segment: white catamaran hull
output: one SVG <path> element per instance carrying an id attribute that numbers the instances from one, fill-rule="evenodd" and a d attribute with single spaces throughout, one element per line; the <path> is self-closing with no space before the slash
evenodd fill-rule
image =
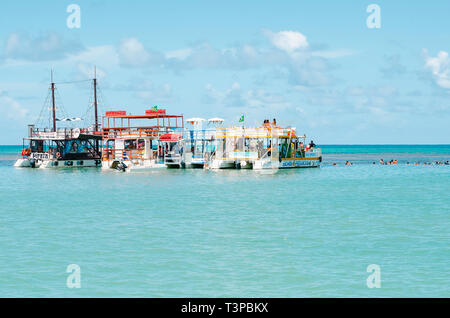
<path id="1" fill-rule="evenodd" d="M 279 167 L 279 162 L 280 161 L 268 158 L 266 159 L 254 160 L 253 165 L 253 170 L 274 169 L 278 169 Z"/>
<path id="2" fill-rule="evenodd" d="M 42 160 L 38 159 L 34 161 L 34 165 L 32 159 L 28 159 L 24 158 L 25 159 L 18 159 L 14 165 L 14 167 L 40 168 L 42 169 L 51 168 L 63 168 L 98 167 L 100 166 L 100 160 L 94 160 L 96 159 L 88 160 L 45 160 L 47 159 Z"/>
<path id="3" fill-rule="evenodd" d="M 164 161 L 164 164 L 169 168 L 181 168 L 182 164 L 181 156 L 179 155 L 170 155 L 172 156 L 167 156 Z"/>
<path id="4" fill-rule="evenodd" d="M 116 160 L 110 160 L 108 161 L 102 161 L 102 169 L 118 169 L 119 165 L 123 163 L 125 166 L 125 171 L 129 172 L 138 171 L 142 171 L 166 168 L 166 165 L 163 163 L 157 163 L 156 160 L 134 160 L 134 162 L 127 160 L 122 161 Z"/>
<path id="5" fill-rule="evenodd" d="M 205 164 L 205 159 L 203 158 L 191 158 L 188 160 L 183 161 L 182 166 L 185 168 L 190 168 L 194 169 L 199 168 L 203 168 Z"/>
<path id="6" fill-rule="evenodd" d="M 320 158 L 295 158 L 291 159 L 282 159 L 282 160 L 279 167 L 280 169 L 299 168 L 304 168 L 319 167 L 321 162 Z"/>
<path id="7" fill-rule="evenodd" d="M 236 167 L 235 162 L 235 160 L 227 160 L 213 159 L 210 166 L 211 169 L 232 169 Z"/>
<path id="8" fill-rule="evenodd" d="M 14 167 L 26 167 L 30 168 L 32 167 L 31 163 L 29 159 L 19 159 L 15 162 Z M 35 167 L 37 167 L 36 165 Z"/>

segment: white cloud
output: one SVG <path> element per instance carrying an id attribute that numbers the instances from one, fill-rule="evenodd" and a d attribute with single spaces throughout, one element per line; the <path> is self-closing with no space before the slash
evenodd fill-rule
<path id="1" fill-rule="evenodd" d="M 172 59 L 172 58 L 180 60 L 184 60 L 189 57 L 192 53 L 192 49 L 190 48 L 185 48 L 187 49 L 182 49 L 170 51 L 166 53 L 165 54 L 165 58 L 168 59 Z"/>
<path id="2" fill-rule="evenodd" d="M 400 55 L 392 55 L 390 56 L 385 56 L 384 58 L 385 62 L 383 66 L 380 69 L 381 73 L 387 78 L 392 78 L 395 76 L 402 75 L 406 73 L 407 72 L 407 68 L 401 63 L 401 59 Z"/>
<path id="3" fill-rule="evenodd" d="M 437 57 L 431 57 L 428 55 L 428 51 L 424 48 L 423 53 L 425 61 L 425 68 L 430 70 L 437 85 L 443 88 L 450 89 L 450 60 L 448 52 L 442 51 L 438 52 Z"/>
<path id="4" fill-rule="evenodd" d="M 43 61 L 60 60 L 66 58 L 69 54 L 73 54 L 81 51 L 84 49 L 80 42 L 76 40 L 65 39 L 60 35 L 56 33 L 51 33 L 34 36 L 31 36 L 25 33 L 21 34 L 12 32 L 6 40 L 2 54 L 2 57 L 7 60 L 18 61 L 31 61 L 36 62 Z"/>
<path id="5" fill-rule="evenodd" d="M 309 45 L 306 36 L 299 32 L 295 31 L 287 31 L 273 32 L 269 30 L 265 30 L 264 32 L 274 46 L 286 52 L 291 53 L 299 49 L 306 49 Z"/>
<path id="6" fill-rule="evenodd" d="M 166 103 L 174 101 L 176 99 L 173 90 L 172 86 L 168 83 L 161 84 L 157 84 L 147 79 L 135 78 L 130 80 L 126 84 L 121 83 L 111 86 L 111 89 L 129 92 L 134 92 L 135 96 L 143 101 L 147 103 Z"/>
<path id="7" fill-rule="evenodd" d="M 94 69 L 95 71 L 96 78 L 101 79 L 105 77 L 106 76 L 106 72 L 102 69 L 98 67 L 97 68 L 94 64 L 86 63 L 77 63 L 77 69 L 79 74 L 80 75 L 76 78 L 80 80 L 88 78 L 93 78 L 94 76 Z"/>
<path id="8" fill-rule="evenodd" d="M 123 65 L 130 66 L 141 66 L 149 61 L 150 55 L 145 49 L 142 43 L 135 38 L 128 38 L 122 40 L 119 46 L 119 54 L 120 60 Z"/>
<path id="9" fill-rule="evenodd" d="M 230 107 L 237 107 L 244 106 L 245 102 L 242 96 L 241 88 L 239 83 L 234 82 L 230 88 L 222 92 L 214 88 L 210 83 L 205 86 L 206 92 L 203 100 L 207 103 L 220 103 Z"/>
<path id="10" fill-rule="evenodd" d="M 137 97 L 145 101 L 157 103 L 166 103 L 172 101 L 174 98 L 172 86 L 170 84 L 166 83 L 159 86 L 155 87 L 152 82 L 147 81 L 141 86 L 140 86 L 136 93 Z"/>
<path id="11" fill-rule="evenodd" d="M 24 65 L 32 63 L 48 63 L 51 59 L 53 68 L 70 63 L 77 66 L 78 70 L 77 76 L 90 74 L 88 69 L 96 65 L 109 72 L 116 67 L 145 68 L 143 69 L 155 68 L 177 72 L 198 69 L 217 69 L 230 70 L 267 69 L 275 71 L 294 85 L 311 86 L 319 86 L 327 84 L 330 80 L 328 59 L 335 58 L 348 55 L 354 53 L 347 50 L 329 50 L 315 51 L 310 49 L 306 36 L 296 31 L 285 31 L 275 32 L 268 30 L 262 30 L 273 45 L 268 48 L 254 46 L 247 44 L 235 47 L 217 48 L 206 42 L 197 45 L 164 52 L 153 51 L 147 47 L 135 37 L 126 38 L 121 40 L 118 45 L 104 45 L 85 48 L 81 46 L 71 48 L 60 36 L 52 35 L 44 38 L 38 46 L 40 54 L 28 56 L 28 60 L 17 59 L 33 48 L 37 42 L 27 37 L 21 37 L 17 34 L 11 34 L 5 46 L 6 56 L 9 56 L 6 66 Z M 43 52 L 54 52 L 45 56 L 46 60 L 39 59 Z"/>
<path id="12" fill-rule="evenodd" d="M 356 52 L 344 49 L 330 50 L 312 50 L 309 46 L 306 36 L 296 31 L 284 31 L 274 32 L 270 30 L 263 30 L 264 35 L 272 42 L 272 47 L 257 47 L 247 44 L 233 47 L 219 48 L 213 46 L 209 43 L 205 42 L 192 46 L 164 52 L 149 51 L 137 38 L 130 38 L 122 40 L 119 46 L 119 64 L 124 67 L 155 67 L 176 72 L 198 69 L 213 69 L 234 70 L 238 71 L 252 69 L 269 69 L 274 70 L 287 79 L 291 85 L 318 86 L 329 84 L 330 80 L 328 60 L 355 54 Z"/>
<path id="13" fill-rule="evenodd" d="M 246 91 L 242 90 L 241 86 L 238 82 L 234 82 L 229 89 L 222 92 L 214 88 L 211 84 L 207 84 L 205 88 L 206 90 L 205 102 L 221 104 L 221 105 L 226 107 L 241 108 L 259 110 L 264 113 L 265 112 L 289 108 L 291 105 L 282 95 L 276 94 L 263 89 L 252 89 Z"/>
<path id="14" fill-rule="evenodd" d="M 109 68 L 114 67 L 119 65 L 119 56 L 117 51 L 115 47 L 111 45 L 105 45 L 99 46 L 89 47 L 82 51 L 78 53 L 74 54 L 69 54 L 67 60 L 62 62 L 84 63 L 92 65 L 98 65 Z"/>
<path id="15" fill-rule="evenodd" d="M 6 116 L 13 119 L 17 119 L 25 117 L 28 113 L 28 109 L 23 108 L 19 102 L 7 95 L 7 93 L 3 91 L 0 91 L 0 108 L 3 114 L 6 114 Z"/>
<path id="16" fill-rule="evenodd" d="M 125 38 L 120 43 L 118 52 L 119 56 L 120 64 L 124 66 L 133 67 L 142 67 L 148 65 L 159 65 L 163 64 L 164 60 L 164 56 L 162 53 L 149 51 L 144 46 L 138 39 L 134 38 Z"/>
<path id="17" fill-rule="evenodd" d="M 82 63 L 92 65 L 100 65 L 101 67 L 110 69 L 119 65 L 119 55 L 115 46 L 111 45 L 104 45 L 89 47 L 84 47 L 81 43 L 76 40 L 65 39 L 60 35 L 56 33 L 52 33 L 41 35 L 31 35 L 24 33 L 13 33 L 8 36 L 3 46 L 3 50 L 1 54 L 3 61 L 3 66 L 9 67 L 39 64 L 48 66 L 50 61 L 53 67 Z"/>

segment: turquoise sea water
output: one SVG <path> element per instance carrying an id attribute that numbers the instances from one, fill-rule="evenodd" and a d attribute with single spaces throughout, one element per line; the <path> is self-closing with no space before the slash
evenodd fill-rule
<path id="1" fill-rule="evenodd" d="M 103 172 L 95 168 L 50 170 L 12 168 L 13 160 L 22 147 L 0 146 L 0 296 L 85 297 L 99 296 L 112 297 L 209 297 L 450 297 L 450 165 L 407 165 L 406 162 L 429 162 L 450 160 L 450 146 L 343 146 L 323 146 L 324 165 L 317 169 L 285 170 L 274 173 L 247 171 L 164 170 L 146 173 Z M 68 264 L 78 264 L 81 269 L 81 289 L 66 288 Z M 381 267 L 381 288 L 368 289 L 366 267 L 375 263 Z M 372 165 L 380 159 L 399 159 L 400 164 L 395 166 Z M 352 160 L 353 166 L 341 165 L 346 160 Z"/>

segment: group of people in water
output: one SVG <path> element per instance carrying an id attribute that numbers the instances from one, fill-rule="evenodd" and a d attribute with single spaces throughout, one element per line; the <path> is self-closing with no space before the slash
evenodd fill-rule
<path id="1" fill-rule="evenodd" d="M 438 161 L 434 162 L 435 165 L 450 165 L 450 161 L 446 160 L 448 161 L 443 162 L 445 161 Z M 422 164 L 427 165 L 432 165 L 433 163 L 431 162 L 425 162 Z M 418 162 L 414 163 L 414 165 L 421 165 L 419 164 L 421 163 Z M 408 162 L 405 164 L 409 165 L 412 164 Z"/>
<path id="2" fill-rule="evenodd" d="M 393 159 L 389 161 L 385 161 L 382 159 L 380 159 L 380 164 L 383 165 L 397 165 L 398 162 L 395 158 L 395 160 Z M 372 163 L 375 164 L 375 162 Z"/>
<path id="3" fill-rule="evenodd" d="M 448 161 L 437 161 L 433 163 L 431 162 L 424 162 L 423 165 L 450 165 L 450 161 L 446 160 Z M 397 165 L 398 163 L 398 161 L 393 159 L 389 161 L 385 161 L 382 159 L 380 159 L 379 163 L 382 165 Z M 410 164 L 419 165 L 422 163 L 418 162 L 413 163 L 407 162 L 406 161 L 406 165 L 412 165 Z M 352 162 L 346 160 L 345 165 L 353 165 Z M 332 163 L 333 166 L 337 166 L 339 164 L 337 163 Z M 374 165 L 377 163 L 375 161 L 371 163 Z"/>

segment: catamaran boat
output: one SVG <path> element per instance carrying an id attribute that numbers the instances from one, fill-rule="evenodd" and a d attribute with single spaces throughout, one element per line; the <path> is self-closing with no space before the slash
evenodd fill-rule
<path id="1" fill-rule="evenodd" d="M 28 136 L 23 139 L 23 148 L 20 159 L 15 162 L 14 167 L 48 168 L 75 167 L 97 167 L 101 165 L 101 155 L 99 146 L 102 138 L 98 123 L 97 110 L 97 81 L 94 77 L 94 108 L 95 124 L 88 128 L 57 127 L 57 121 L 62 125 L 81 121 L 82 119 L 78 117 L 73 117 L 57 118 L 57 109 L 55 101 L 55 92 L 56 88 L 52 77 L 52 81 L 50 86 L 52 105 L 50 109 L 51 113 L 52 128 L 40 128 L 33 125 L 28 125 Z M 49 105 L 44 105 L 45 109 Z"/>
<path id="2" fill-rule="evenodd" d="M 167 133 L 160 136 L 159 140 L 162 147 L 163 152 L 164 164 L 169 168 L 182 168 L 183 143 L 182 134 L 180 133 Z"/>
<path id="3" fill-rule="evenodd" d="M 158 168 L 165 168 L 167 162 L 165 158 L 171 150 L 167 146 L 167 142 L 171 141 L 172 134 L 182 134 L 184 124 L 182 115 L 167 115 L 165 109 L 158 109 L 156 106 L 151 109 L 147 109 L 143 115 L 133 115 L 129 114 L 125 111 L 107 111 L 102 122 L 102 169 L 116 169 L 124 171 L 147 170 Z"/>
<path id="4" fill-rule="evenodd" d="M 22 152 L 22 158 L 18 159 L 14 165 L 16 167 L 47 168 L 70 167 L 99 167 L 101 163 L 101 157 L 98 146 L 101 141 L 101 136 L 94 131 L 76 128 L 72 129 L 58 129 L 55 131 L 40 130 L 29 124 L 29 136 L 24 139 L 24 146 L 26 141 L 30 142 L 28 148 L 24 148 Z"/>
<path id="5" fill-rule="evenodd" d="M 256 170 L 310 167 L 319 167 L 322 159 L 321 154 L 321 150 L 314 147 L 304 145 L 306 136 L 297 137 L 295 128 L 291 127 L 282 127 L 266 123 L 261 126 L 255 126 L 247 127 L 241 126 L 219 129 L 217 131 L 217 148 L 211 160 L 210 169 L 252 169 Z"/>
<path id="6" fill-rule="evenodd" d="M 297 136 L 295 128 L 284 128 L 280 129 L 278 140 L 279 142 L 279 169 L 294 168 L 300 168 L 319 167 L 322 160 L 322 156 L 321 149 L 316 147 L 312 140 L 310 144 L 306 145 L 306 135 L 301 136 Z"/>
<path id="7" fill-rule="evenodd" d="M 206 119 L 200 118 L 191 118 L 185 121 L 188 125 L 184 133 L 183 145 L 182 166 L 186 168 L 202 168 L 209 163 L 209 161 L 216 148 L 216 134 L 217 128 L 223 124 L 224 120 L 220 118 L 212 118 L 208 119 L 206 128 L 202 128 Z"/>

